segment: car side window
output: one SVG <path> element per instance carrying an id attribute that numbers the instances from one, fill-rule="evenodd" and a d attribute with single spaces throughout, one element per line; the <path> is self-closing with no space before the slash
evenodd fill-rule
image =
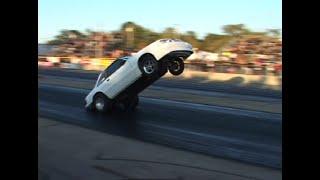
<path id="1" fill-rule="evenodd" d="M 123 65 L 124 65 L 126 61 L 122 59 L 118 59 L 116 60 L 107 68 L 102 72 L 101 76 L 98 81 L 99 81 L 98 86 L 107 78 Z"/>
<path id="2" fill-rule="evenodd" d="M 122 59 L 116 59 L 118 60 L 114 60 L 116 61 L 114 62 L 105 70 L 106 74 L 106 77 L 108 77 L 121 67 L 126 61 Z"/>

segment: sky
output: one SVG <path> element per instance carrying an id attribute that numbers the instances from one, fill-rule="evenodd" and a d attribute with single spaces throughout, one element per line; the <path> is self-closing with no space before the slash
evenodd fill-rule
<path id="1" fill-rule="evenodd" d="M 38 42 L 43 43 L 53 38 L 63 29 L 73 29 L 83 31 L 90 29 L 100 31 L 111 31 L 118 30 L 124 22 L 130 21 L 157 32 L 161 32 L 167 27 L 173 27 L 177 28 L 179 32 L 195 31 L 199 38 L 203 38 L 207 33 L 223 33 L 222 26 L 229 24 L 244 24 L 250 29 L 254 31 L 264 31 L 271 28 L 282 29 L 282 0 L 38 0 L 39 4 L 38 9 Z"/>

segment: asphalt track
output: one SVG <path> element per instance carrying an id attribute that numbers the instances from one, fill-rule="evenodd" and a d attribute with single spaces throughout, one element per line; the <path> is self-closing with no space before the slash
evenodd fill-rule
<path id="1" fill-rule="evenodd" d="M 157 80 L 152 86 L 167 88 L 165 87 L 173 88 L 204 91 L 213 92 L 220 92 L 233 94 L 254 96 L 267 97 L 281 99 L 282 97 L 282 91 L 256 87 L 252 86 L 242 86 L 230 84 L 215 82 L 214 83 L 202 82 L 203 79 L 195 78 L 186 80 L 178 78 L 168 80 L 164 78 Z M 63 77 L 75 78 L 85 80 L 91 80 L 95 81 L 100 73 L 94 71 L 86 72 L 88 71 L 66 69 L 52 68 L 48 69 L 40 68 L 38 70 L 38 75 Z"/>
<path id="2" fill-rule="evenodd" d="M 123 113 L 120 109 L 108 115 L 86 112 L 83 107 L 84 103 L 84 98 L 89 90 L 43 84 L 39 84 L 38 88 L 39 108 L 39 116 L 46 117 L 92 129 L 98 130 L 103 132 L 160 144 L 195 152 L 203 153 L 208 155 L 217 156 L 270 167 L 281 169 L 282 161 L 282 118 L 281 114 L 277 114 L 206 105 L 140 97 L 140 103 L 136 112 L 128 114 Z M 44 74 L 54 76 L 59 76 L 74 77 L 88 79 L 95 79 L 98 75 L 93 73 L 76 72 L 53 70 L 48 71 L 39 69 L 39 75 Z M 176 88 L 187 88 L 192 89 L 201 88 L 201 90 L 211 90 L 217 87 L 211 86 L 196 86 L 183 82 L 171 82 L 159 80 L 156 85 L 163 86 L 168 86 Z M 253 90 L 249 93 L 269 95 L 261 91 Z M 237 89 L 237 91 L 249 92 Z"/>

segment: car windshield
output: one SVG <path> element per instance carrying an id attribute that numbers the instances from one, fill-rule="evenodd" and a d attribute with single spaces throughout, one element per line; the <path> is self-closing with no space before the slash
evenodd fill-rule
<path id="1" fill-rule="evenodd" d="M 129 56 L 126 56 L 124 57 L 119 58 L 125 61 L 127 61 L 129 58 Z"/>
<path id="2" fill-rule="evenodd" d="M 181 40 L 177 39 L 160 39 L 159 41 L 164 43 L 167 42 L 183 42 Z"/>

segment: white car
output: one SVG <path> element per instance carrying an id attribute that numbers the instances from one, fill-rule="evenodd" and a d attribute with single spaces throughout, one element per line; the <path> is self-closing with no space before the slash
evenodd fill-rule
<path id="1" fill-rule="evenodd" d="M 184 63 L 183 61 L 193 53 L 192 48 L 190 44 L 177 39 L 161 39 L 152 43 L 131 56 L 122 57 L 117 59 L 100 74 L 92 91 L 85 97 L 85 105 L 86 109 L 95 110 L 101 112 L 106 112 L 111 110 L 116 105 L 120 105 L 127 110 L 133 110 L 138 104 L 138 94 L 169 71 L 172 75 L 180 75 L 184 69 Z"/>

